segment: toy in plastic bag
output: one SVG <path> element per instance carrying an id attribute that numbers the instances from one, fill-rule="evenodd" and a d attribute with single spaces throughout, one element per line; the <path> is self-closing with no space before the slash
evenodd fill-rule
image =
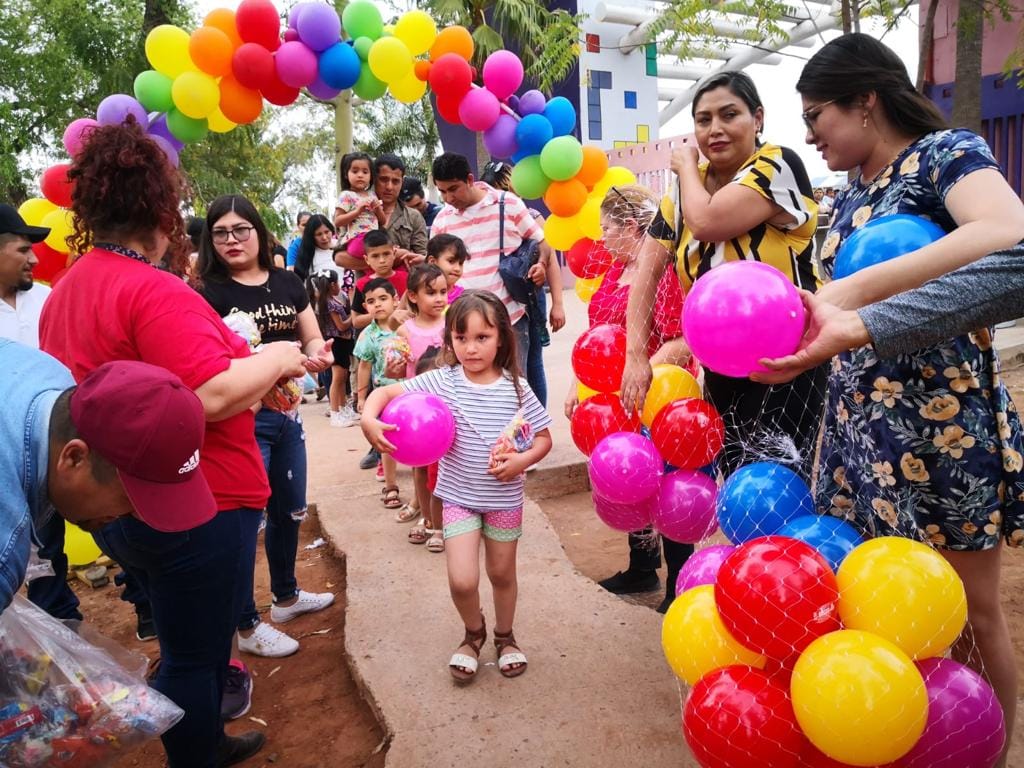
<path id="1" fill-rule="evenodd" d="M 395 379 L 405 377 L 407 363 L 412 359 L 411 348 L 406 338 L 395 335 L 388 338 L 382 346 L 384 357 L 384 369 L 387 376 Z"/>
<path id="2" fill-rule="evenodd" d="M 118 664 L 108 652 L 91 644 L 62 623 L 53 618 L 18 594 L 0 617 L 0 765 L 10 768 L 94 768 L 111 764 L 132 749 L 170 729 L 183 715 L 183 711 L 160 693 L 148 687 L 144 680 Z"/>
<path id="3" fill-rule="evenodd" d="M 498 465 L 497 456 L 510 451 L 520 453 L 530 449 L 533 445 L 533 430 L 531 425 L 525 418 L 522 410 L 518 410 L 499 436 L 491 450 L 488 468 L 493 469 Z"/>
<path id="4" fill-rule="evenodd" d="M 262 406 L 272 410 L 291 415 L 296 414 L 302 397 L 301 378 L 297 380 L 287 377 L 282 377 L 261 399 Z M 236 311 L 229 314 L 222 319 L 227 327 L 246 341 L 252 352 L 257 353 L 262 349 L 261 338 L 258 328 L 252 316 L 245 312 Z"/>

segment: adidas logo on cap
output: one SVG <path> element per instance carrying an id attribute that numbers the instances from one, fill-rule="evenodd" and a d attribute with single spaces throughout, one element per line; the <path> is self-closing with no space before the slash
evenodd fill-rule
<path id="1" fill-rule="evenodd" d="M 200 457 L 200 453 L 198 449 L 194 451 L 194 452 L 182 466 L 178 471 L 178 475 L 186 474 L 198 468 Z"/>

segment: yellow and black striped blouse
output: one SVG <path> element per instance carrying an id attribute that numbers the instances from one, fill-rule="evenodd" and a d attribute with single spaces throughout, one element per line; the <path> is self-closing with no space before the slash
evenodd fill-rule
<path id="1" fill-rule="evenodd" d="M 649 234 L 675 255 L 676 270 L 683 287 L 688 290 L 694 281 L 710 269 L 727 261 L 746 259 L 761 261 L 779 269 L 799 287 L 813 291 L 821 285 L 814 257 L 814 236 L 817 225 L 817 207 L 805 168 L 798 155 L 788 148 L 767 144 L 761 146 L 739 169 L 731 182 L 754 190 L 792 215 L 796 221 L 780 228 L 765 221 L 747 232 L 728 241 L 707 243 L 696 240 L 685 222 L 685 210 L 681 236 L 677 235 L 675 210 L 672 201 L 666 196 L 662 201 L 660 210 L 648 230 Z M 701 180 L 706 177 L 708 166 L 706 162 L 700 165 Z"/>

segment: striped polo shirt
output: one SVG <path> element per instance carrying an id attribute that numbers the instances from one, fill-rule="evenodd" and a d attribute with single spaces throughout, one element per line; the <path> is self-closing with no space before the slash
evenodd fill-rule
<path id="1" fill-rule="evenodd" d="M 490 453 L 498 438 L 520 410 L 535 434 L 549 426 L 552 420 L 533 393 L 525 379 L 521 378 L 522 403 L 520 404 L 512 379 L 506 374 L 490 385 L 474 384 L 467 379 L 461 366 L 452 366 L 433 370 L 401 382 L 406 391 L 428 392 L 439 396 L 448 406 L 455 420 L 456 432 L 452 446 L 440 460 L 435 494 L 445 502 L 477 510 L 513 510 L 524 504 L 524 482 L 521 476 L 509 482 L 501 482 L 488 472 Z"/>
<path id="2" fill-rule="evenodd" d="M 465 265 L 458 284 L 465 288 L 491 291 L 501 299 L 508 309 L 512 322 L 517 322 L 525 313 L 524 307 L 510 297 L 498 272 L 499 256 L 499 197 L 501 193 L 483 182 L 473 184 L 486 192 L 481 201 L 461 211 L 448 204 L 438 213 L 431 228 L 431 236 L 446 233 L 462 238 L 471 257 Z M 506 254 L 517 249 L 524 239 L 543 240 L 543 231 L 520 198 L 506 191 L 504 202 L 505 215 L 504 250 Z"/>

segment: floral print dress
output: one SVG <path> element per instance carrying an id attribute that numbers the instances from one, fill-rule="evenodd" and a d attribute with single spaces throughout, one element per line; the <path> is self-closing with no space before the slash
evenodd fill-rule
<path id="1" fill-rule="evenodd" d="M 1022 474 L 1022 433 L 1016 410 L 1002 381 L 990 328 L 896 357 L 880 360 L 869 345 L 833 359 L 816 494 L 818 508 L 856 523 L 867 536 L 898 535 L 919 538 L 952 550 L 980 550 L 996 546 L 1002 536 L 1012 547 L 1024 545 L 1024 478 Z M 838 196 L 821 259 L 830 276 L 836 252 L 846 238 L 869 221 L 896 212 L 929 218 L 948 232 L 957 226 L 942 202 L 955 183 L 978 169 L 999 168 L 983 140 L 967 130 L 945 130 L 927 134 L 911 144 L 868 185 L 856 180 Z"/>

